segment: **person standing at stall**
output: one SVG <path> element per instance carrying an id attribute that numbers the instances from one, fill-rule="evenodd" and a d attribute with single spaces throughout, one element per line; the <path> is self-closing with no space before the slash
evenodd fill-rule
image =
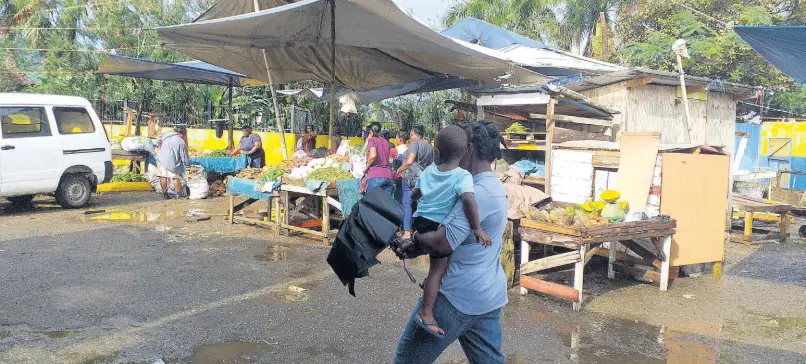
<path id="1" fill-rule="evenodd" d="M 411 144 L 401 157 L 403 163 L 395 172 L 394 177 L 402 179 L 401 185 L 402 189 L 402 204 L 404 208 L 404 213 L 403 238 L 410 237 L 412 229 L 412 221 L 413 209 L 411 197 L 411 191 L 414 186 L 406 182 L 407 179 L 412 180 L 416 180 L 424 169 L 433 163 L 433 148 L 430 144 L 423 140 L 423 131 L 422 127 L 414 126 L 409 133 Z M 410 169 L 407 173 L 403 173 Z"/>
<path id="2" fill-rule="evenodd" d="M 367 143 L 368 148 L 365 175 L 367 182 L 367 191 L 374 189 L 376 187 L 382 188 L 385 193 L 391 197 L 393 189 L 392 171 L 389 164 L 390 144 L 387 140 L 383 138 L 381 125 L 377 122 L 373 122 L 369 127 Z"/>
<path id="3" fill-rule="evenodd" d="M 241 153 L 243 153 L 247 159 L 247 166 L 254 168 L 263 168 L 265 165 L 265 153 L 262 147 L 262 141 L 259 135 L 252 133 L 252 128 L 247 126 L 243 130 L 243 137 L 240 139 L 238 147 L 229 151 L 229 155 L 236 156 Z"/>
<path id="4" fill-rule="evenodd" d="M 157 143 L 158 152 L 156 156 L 161 189 L 165 198 L 169 199 L 168 188 L 168 179 L 172 180 L 173 188 L 179 198 L 185 195 L 181 184 L 181 180 L 184 173 L 184 169 L 189 165 L 189 158 L 186 139 L 187 132 L 185 126 L 176 126 L 173 132 L 165 132 L 158 138 Z"/>

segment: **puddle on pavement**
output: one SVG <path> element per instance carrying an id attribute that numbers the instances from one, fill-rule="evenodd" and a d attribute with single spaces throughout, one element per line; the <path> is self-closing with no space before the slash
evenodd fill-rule
<path id="1" fill-rule="evenodd" d="M 98 213 L 82 216 L 83 222 L 153 222 L 166 221 L 183 218 L 207 216 L 205 210 L 199 209 L 193 209 L 184 211 L 174 210 L 163 210 L 155 208 L 143 208 L 141 209 L 110 209 Z"/>
<path id="2" fill-rule="evenodd" d="M 186 360 L 188 364 L 215 364 L 226 363 L 235 364 L 260 362 L 263 355 L 270 353 L 271 346 L 263 342 L 252 342 L 235 341 L 201 346 L 196 348 L 192 356 Z"/>
<path id="3" fill-rule="evenodd" d="M 727 321 L 722 327 L 725 332 L 735 338 L 755 337 L 761 337 L 769 339 L 790 341 L 801 341 L 806 340 L 806 317 L 789 317 L 753 314 L 749 314 L 740 321 Z"/>
<path id="4" fill-rule="evenodd" d="M 253 255 L 254 259 L 263 262 L 275 262 L 282 261 L 286 260 L 291 250 L 290 248 L 285 246 L 279 245 L 274 245 L 268 247 L 264 253 Z"/>

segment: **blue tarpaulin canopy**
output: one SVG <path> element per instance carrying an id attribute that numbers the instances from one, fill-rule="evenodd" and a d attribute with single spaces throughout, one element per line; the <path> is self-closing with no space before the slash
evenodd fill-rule
<path id="1" fill-rule="evenodd" d="M 612 72 L 625 70 L 625 68 L 617 65 L 555 49 L 529 38 L 475 18 L 465 18 L 440 33 L 443 35 L 459 41 L 470 43 L 468 46 L 482 47 L 494 50 L 494 56 L 508 60 L 523 67 L 548 76 L 599 75 Z"/>
<path id="2" fill-rule="evenodd" d="M 488 48 L 495 49 L 501 49 L 514 44 L 517 44 L 539 49 L 547 48 L 547 46 L 541 43 L 521 35 L 496 26 L 475 18 L 468 17 L 463 19 L 452 26 L 441 32 L 442 35 L 467 42 L 481 45 Z"/>
<path id="3" fill-rule="evenodd" d="M 265 85 L 265 83 L 251 79 L 244 75 L 200 61 L 194 61 L 175 63 L 167 63 L 116 55 L 111 55 L 99 68 L 98 73 L 120 76 L 126 76 L 135 78 L 161 80 L 236 87 Z"/>
<path id="4" fill-rule="evenodd" d="M 737 26 L 733 29 L 757 52 L 764 58 L 785 74 L 801 84 L 806 83 L 806 26 Z"/>

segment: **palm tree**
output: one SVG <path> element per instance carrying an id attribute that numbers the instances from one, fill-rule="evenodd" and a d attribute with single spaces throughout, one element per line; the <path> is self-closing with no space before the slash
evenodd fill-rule
<path id="1" fill-rule="evenodd" d="M 580 54 L 584 51 L 598 19 L 600 12 L 604 12 L 608 17 L 623 0 L 466 0 L 451 7 L 444 18 L 445 25 L 449 26 L 466 17 L 474 17 L 523 35 L 561 48 L 568 49 L 573 53 Z"/>

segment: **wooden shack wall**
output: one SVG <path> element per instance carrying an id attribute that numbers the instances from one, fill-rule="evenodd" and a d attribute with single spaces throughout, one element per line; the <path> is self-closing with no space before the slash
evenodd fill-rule
<path id="1" fill-rule="evenodd" d="M 685 114 L 681 99 L 677 97 L 677 86 L 642 85 L 628 88 L 625 82 L 581 92 L 593 100 L 619 110 L 621 114 L 615 115 L 613 121 L 619 131 L 617 135 L 621 132 L 661 132 L 661 144 L 703 144 L 717 146 L 724 146 L 726 151 L 733 152 L 736 112 L 736 103 L 730 95 L 717 92 L 708 92 L 706 100 L 690 98 L 689 103 L 693 126 L 694 141 L 688 141 Z"/>

